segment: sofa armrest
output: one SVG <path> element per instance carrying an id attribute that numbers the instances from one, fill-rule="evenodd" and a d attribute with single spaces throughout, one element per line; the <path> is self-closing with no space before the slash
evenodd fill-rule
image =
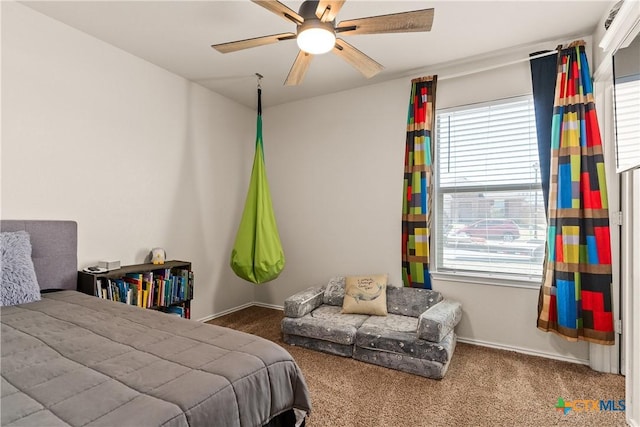
<path id="1" fill-rule="evenodd" d="M 418 338 L 433 342 L 439 342 L 450 332 L 451 332 L 461 319 L 462 314 L 461 303 L 445 299 L 428 309 L 419 316 L 417 332 Z"/>
<path id="2" fill-rule="evenodd" d="M 284 304 L 284 311 L 285 317 L 294 317 L 292 318 L 302 317 L 309 313 L 322 304 L 325 287 L 311 287 L 305 290 L 299 292 L 287 298 Z"/>

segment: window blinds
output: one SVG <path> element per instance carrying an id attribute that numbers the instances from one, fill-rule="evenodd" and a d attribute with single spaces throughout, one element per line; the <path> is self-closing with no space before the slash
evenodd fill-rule
<path id="1" fill-rule="evenodd" d="M 436 191 L 437 195 L 436 234 L 436 263 L 438 270 L 470 273 L 514 275 L 532 277 L 541 277 L 546 223 L 539 174 L 539 167 L 533 99 L 528 96 L 440 111 L 436 116 Z"/>
<path id="2" fill-rule="evenodd" d="M 635 79 L 622 82 L 615 82 L 615 104 L 616 126 L 616 147 L 617 169 L 618 172 L 640 165 L 640 76 L 634 76 Z"/>

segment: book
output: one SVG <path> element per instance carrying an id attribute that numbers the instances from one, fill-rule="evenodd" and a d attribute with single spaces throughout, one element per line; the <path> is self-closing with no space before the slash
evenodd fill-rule
<path id="1" fill-rule="evenodd" d="M 102 278 L 96 280 L 96 296 L 103 299 L 108 299 L 108 295 L 107 291 L 108 287 L 108 279 Z"/>
<path id="2" fill-rule="evenodd" d="M 184 318 L 185 316 L 185 312 L 184 307 L 180 306 L 171 306 L 167 308 L 166 312 L 170 314 L 174 314 Z"/>
<path id="3" fill-rule="evenodd" d="M 122 302 L 127 303 L 127 299 L 129 287 L 128 283 L 121 279 L 116 279 L 115 282 L 117 286 L 118 290 L 119 297 L 118 301 Z"/>
<path id="4" fill-rule="evenodd" d="M 187 300 L 191 299 L 190 297 L 189 282 L 189 275 L 190 271 L 186 269 L 181 269 L 179 273 L 180 274 L 181 282 L 181 288 L 180 299 L 183 300 Z"/>
<path id="5" fill-rule="evenodd" d="M 113 300 L 113 295 L 112 284 L 110 279 L 107 279 L 106 290 L 107 288 L 107 298 L 105 299 Z"/>
<path id="6" fill-rule="evenodd" d="M 127 303 L 131 305 L 137 305 L 138 297 L 138 291 L 137 287 L 133 286 L 129 286 L 128 288 L 127 299 Z"/>
<path id="7" fill-rule="evenodd" d="M 131 286 L 135 286 L 136 290 L 136 299 L 132 300 L 132 304 L 143 308 L 143 277 L 142 273 L 127 273 L 123 278 L 124 281 L 128 282 Z"/>
<path id="8" fill-rule="evenodd" d="M 146 309 L 153 306 L 153 298 L 154 276 L 154 272 L 150 271 L 143 273 L 143 290 L 144 292 L 143 305 Z"/>

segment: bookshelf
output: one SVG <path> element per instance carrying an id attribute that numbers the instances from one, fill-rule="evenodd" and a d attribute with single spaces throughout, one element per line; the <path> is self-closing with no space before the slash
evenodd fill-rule
<path id="1" fill-rule="evenodd" d="M 160 265 L 149 263 L 124 266 L 119 269 L 98 273 L 78 272 L 78 279 L 77 290 L 81 292 L 101 298 L 141 307 L 179 315 L 185 318 L 190 318 L 191 302 L 193 295 L 194 280 L 190 262 L 172 260 Z"/>

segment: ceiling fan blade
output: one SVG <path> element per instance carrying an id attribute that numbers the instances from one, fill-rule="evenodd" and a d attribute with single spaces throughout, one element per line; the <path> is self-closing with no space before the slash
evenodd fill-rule
<path id="1" fill-rule="evenodd" d="M 320 0 L 317 7 L 316 12 L 316 16 L 323 22 L 329 22 L 334 20 L 339 11 L 342 7 L 346 0 Z"/>
<path id="2" fill-rule="evenodd" d="M 313 55 L 307 53 L 300 50 L 292 66 L 285 82 L 285 85 L 292 86 L 299 85 L 303 80 L 312 59 Z"/>
<path id="3" fill-rule="evenodd" d="M 336 39 L 336 44 L 333 51 L 335 53 L 346 61 L 363 74 L 366 78 L 370 78 L 374 76 L 385 68 L 380 64 L 348 43 L 341 39 Z"/>
<path id="4" fill-rule="evenodd" d="M 248 39 L 230 42 L 212 45 L 211 47 L 222 53 L 228 53 L 264 45 L 271 44 L 284 40 L 295 39 L 296 35 L 293 33 L 280 33 L 282 34 L 277 34 Z"/>
<path id="5" fill-rule="evenodd" d="M 336 32 L 345 35 L 374 34 L 385 33 L 419 32 L 431 30 L 434 14 L 434 8 L 393 14 L 376 16 L 345 21 L 340 22 L 336 28 Z"/>
<path id="6" fill-rule="evenodd" d="M 304 18 L 299 15 L 299 14 L 280 2 L 275 0 L 250 0 L 253 2 L 282 17 L 287 20 L 295 23 L 298 25 L 304 23 Z"/>

